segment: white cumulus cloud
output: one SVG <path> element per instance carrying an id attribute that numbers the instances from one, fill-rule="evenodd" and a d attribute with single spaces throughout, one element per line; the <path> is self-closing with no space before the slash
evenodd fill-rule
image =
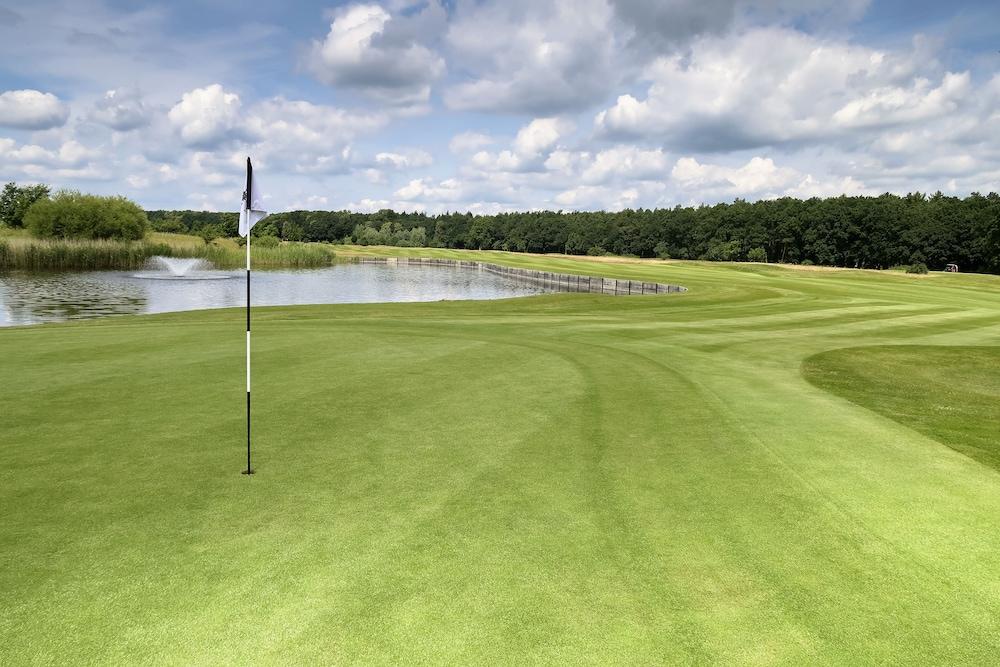
<path id="1" fill-rule="evenodd" d="M 557 117 L 537 118 L 520 128 L 513 141 L 510 149 L 497 152 L 479 151 L 472 156 L 471 163 L 475 168 L 484 171 L 509 172 L 538 171 L 542 169 L 547 157 L 558 145 L 559 140 L 573 131 L 574 127 L 573 123 L 565 119 Z"/>
<path id="2" fill-rule="evenodd" d="M 323 41 L 314 41 L 306 61 L 307 68 L 321 81 L 330 85 L 352 88 L 384 102 L 403 105 L 424 103 L 429 99 L 431 83 L 444 72 L 445 62 L 443 58 L 424 45 L 420 44 L 407 28 L 407 19 L 394 17 L 384 8 L 375 4 L 355 4 L 347 7 L 337 13 Z M 424 12 L 440 11 L 439 7 L 433 2 Z"/>
<path id="3" fill-rule="evenodd" d="M 0 172 L 7 173 L 31 180 L 51 181 L 69 179 L 89 180 L 108 179 L 111 174 L 108 168 L 97 161 L 101 154 L 98 150 L 86 147 L 73 138 L 51 148 L 36 144 L 19 144 L 10 138 L 0 138 Z"/>
<path id="4" fill-rule="evenodd" d="M 225 91 L 220 84 L 213 84 L 206 87 L 194 89 L 183 94 L 180 101 L 172 107 L 168 113 L 168 117 L 186 145 L 195 147 L 213 147 L 237 136 L 240 118 L 241 102 L 239 95 Z"/>
<path id="5" fill-rule="evenodd" d="M 778 167 L 771 158 L 755 157 L 741 167 L 731 167 L 701 163 L 696 159 L 689 157 L 681 157 L 671 170 L 671 178 L 685 190 L 718 191 L 732 196 L 759 195 L 773 195 L 783 191 L 799 182 L 802 177 L 795 169 Z"/>
<path id="6" fill-rule="evenodd" d="M 619 146 L 598 152 L 582 174 L 584 180 L 591 183 L 602 183 L 614 178 L 623 178 L 631 180 L 661 180 L 666 177 L 669 165 L 667 155 L 660 149 L 645 150 L 634 146 Z"/>
<path id="7" fill-rule="evenodd" d="M 447 40 L 457 59 L 470 73 L 467 79 L 454 83 L 444 92 L 447 105 L 454 109 L 526 113 L 548 115 L 578 109 L 601 100 L 620 78 L 617 59 L 619 35 L 608 27 L 613 22 L 613 10 L 605 0 L 556 0 L 552 2 L 536 2 L 528 0 L 511 0 L 507 2 L 459 5 L 456 18 L 449 26 Z"/>
<path id="8" fill-rule="evenodd" d="M 617 211 L 628 208 L 634 208 L 639 201 L 640 193 L 638 189 L 633 187 L 621 189 L 604 186 L 588 185 L 580 185 L 559 193 L 554 199 L 555 203 L 565 208 L 581 210 L 588 209 L 596 209 Z"/>
<path id="9" fill-rule="evenodd" d="M 461 154 L 477 151 L 494 143 L 494 139 L 487 134 L 475 132 L 464 132 L 454 136 L 449 143 L 449 148 L 452 153 Z"/>
<path id="10" fill-rule="evenodd" d="M 123 88 L 106 91 L 103 97 L 96 102 L 90 118 L 120 132 L 134 130 L 149 123 L 151 110 L 147 108 L 138 90 Z"/>
<path id="11" fill-rule="evenodd" d="M 447 179 L 436 184 L 429 179 L 413 179 L 405 186 L 395 191 L 395 196 L 402 200 L 409 201 L 415 200 L 445 202 L 453 202 L 461 200 L 465 195 L 462 185 L 457 179 Z"/>
<path id="12" fill-rule="evenodd" d="M 4 126 L 18 129 L 41 130 L 57 127 L 64 125 L 69 117 L 69 108 L 53 94 L 30 89 L 23 90 L 11 90 L 0 93 L 0 126 Z"/>
<path id="13" fill-rule="evenodd" d="M 612 136 L 661 140 L 682 149 L 727 151 L 794 142 L 828 141 L 868 128 L 895 126 L 945 115 L 959 109 L 969 90 L 969 76 L 964 73 L 945 73 L 938 84 L 916 73 L 921 65 L 919 53 L 882 51 L 846 42 L 821 38 L 785 28 L 755 28 L 735 36 L 702 38 L 692 45 L 690 53 L 659 58 L 645 73 L 651 83 L 643 99 L 628 94 L 619 95 L 616 103 L 595 116 L 597 131 Z"/>
<path id="14" fill-rule="evenodd" d="M 262 101 L 249 109 L 244 120 L 247 132 L 253 140 L 265 144 L 269 151 L 286 155 L 340 152 L 349 142 L 358 136 L 375 130 L 386 124 L 386 114 L 376 113 L 353 112 L 341 108 L 276 97 Z"/>
<path id="15" fill-rule="evenodd" d="M 417 149 L 410 149 L 403 151 L 387 151 L 377 153 L 375 157 L 375 163 L 380 167 L 396 169 L 409 169 L 430 166 L 433 162 L 433 158 L 428 152 Z"/>

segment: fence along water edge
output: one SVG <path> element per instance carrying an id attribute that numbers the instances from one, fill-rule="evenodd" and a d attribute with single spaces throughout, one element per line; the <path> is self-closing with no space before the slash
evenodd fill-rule
<path id="1" fill-rule="evenodd" d="M 557 273 L 512 267 L 483 262 L 447 259 L 425 258 L 385 258 L 363 257 L 339 257 L 345 260 L 358 263 L 392 264 L 401 265 L 433 265 L 475 269 L 514 279 L 548 288 L 554 291 L 589 293 L 600 293 L 612 295 L 648 295 L 685 292 L 687 288 L 677 285 L 570 274 Z"/>

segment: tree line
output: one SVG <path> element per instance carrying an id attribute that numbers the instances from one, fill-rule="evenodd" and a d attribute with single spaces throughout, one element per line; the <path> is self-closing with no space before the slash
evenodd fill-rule
<path id="1" fill-rule="evenodd" d="M 457 212 L 432 215 L 384 210 L 369 214 L 344 211 L 295 211 L 271 215 L 255 227 L 254 236 L 272 236 L 282 240 L 506 250 L 511 251 L 741 261 L 767 261 L 864 268 L 881 268 L 925 264 L 936 270 L 955 262 L 962 270 L 1000 273 L 1000 194 L 973 194 L 963 198 L 914 193 L 904 196 L 887 194 L 876 197 L 788 198 L 750 202 L 742 200 L 708 206 L 593 212 L 541 211 L 484 215 Z M 118 197 L 100 198 L 65 190 L 52 195 L 46 185 L 19 186 L 10 182 L 0 194 L 0 223 L 10 227 L 28 227 L 39 237 L 139 238 L 147 227 L 144 213 L 134 204 Z M 238 216 L 235 212 L 149 211 L 148 220 L 154 230 L 196 234 L 208 239 L 237 235 Z"/>
<path id="2" fill-rule="evenodd" d="M 879 268 L 925 263 L 935 270 L 955 262 L 964 271 L 1000 272 L 1000 194 L 973 194 L 964 198 L 916 193 L 903 196 L 888 194 L 875 197 L 847 196 L 803 200 L 790 198 L 664 209 L 629 209 L 617 212 L 578 212 L 542 211 L 480 215 L 456 212 L 433 215 L 382 210 L 371 214 L 342 211 L 295 211 L 271 215 L 256 227 L 253 234 L 272 235 L 284 240 L 404 245 L 578 254 L 608 254 L 660 258 L 807 263 L 840 267 Z M 236 234 L 237 214 L 190 211 L 149 211 L 153 229 L 230 237 Z"/>

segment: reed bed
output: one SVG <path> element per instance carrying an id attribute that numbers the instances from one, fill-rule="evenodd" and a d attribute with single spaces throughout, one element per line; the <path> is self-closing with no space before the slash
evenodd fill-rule
<path id="1" fill-rule="evenodd" d="M 245 251 L 240 248 L 211 244 L 198 246 L 190 245 L 170 245 L 165 243 L 146 241 L 135 242 L 100 240 L 47 240 L 23 237 L 0 238 L 0 270 L 56 271 L 61 270 L 135 270 L 143 268 L 152 256 L 195 257 L 204 259 L 221 269 L 239 268 L 245 264 Z M 327 266 L 333 262 L 334 252 L 318 246 L 301 244 L 285 244 L 265 249 L 251 246 L 251 259 L 256 268 L 305 268 Z"/>
<path id="2" fill-rule="evenodd" d="M 35 271 L 58 270 L 140 270 L 153 255 L 173 255 L 171 246 L 159 243 L 94 240 L 85 241 L 25 239 L 15 238 L 11 239 L 0 239 L 0 270 L 28 270 Z"/>
<path id="3" fill-rule="evenodd" d="M 333 252 L 317 245 L 297 244 L 284 244 L 274 247 L 255 247 L 251 242 L 251 260 L 254 268 L 310 268 L 330 265 L 334 259 Z M 174 256 L 189 257 L 200 257 L 210 262 L 216 267 L 222 269 L 231 269 L 245 266 L 245 249 L 213 245 L 206 245 L 199 248 L 185 248 L 175 252 Z"/>

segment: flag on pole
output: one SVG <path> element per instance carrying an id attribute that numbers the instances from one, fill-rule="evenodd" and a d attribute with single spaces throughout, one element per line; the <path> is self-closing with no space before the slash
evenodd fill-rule
<path id="1" fill-rule="evenodd" d="M 250 231 L 255 224 L 267 216 L 267 212 L 263 209 L 263 198 L 254 177 L 251 161 L 248 156 L 247 161 L 246 184 L 240 211 L 239 222 L 239 235 L 246 238 L 246 399 L 247 437 L 247 466 L 243 473 L 251 476 L 254 472 L 251 464 L 251 405 L 250 326 L 251 322 L 250 277 L 251 244 Z"/>
<path id="2" fill-rule="evenodd" d="M 262 195 L 248 157 L 247 162 L 247 188 L 243 195 L 239 219 L 239 235 L 246 238 L 254 225 L 268 215 L 264 208 Z"/>

